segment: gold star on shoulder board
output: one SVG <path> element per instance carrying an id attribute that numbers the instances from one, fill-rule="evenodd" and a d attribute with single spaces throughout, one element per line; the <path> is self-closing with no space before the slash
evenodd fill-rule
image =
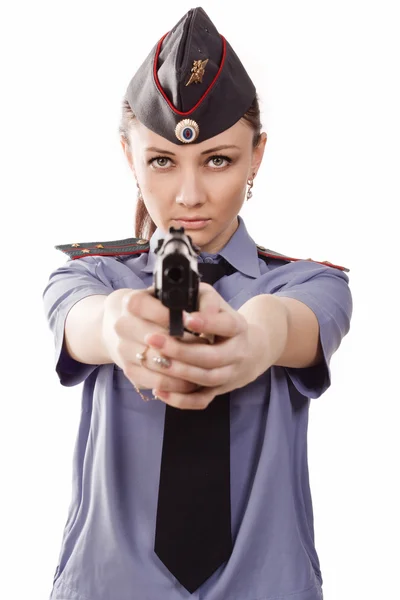
<path id="1" fill-rule="evenodd" d="M 82 249 L 81 252 L 84 253 L 90 253 L 90 249 Z"/>
<path id="2" fill-rule="evenodd" d="M 191 72 L 192 73 L 189 80 L 186 85 L 187 86 L 188 86 L 193 83 L 202 83 L 202 79 L 205 73 L 205 68 L 207 64 L 209 59 L 201 60 L 202 59 L 198 60 L 195 60 L 192 67 Z"/>

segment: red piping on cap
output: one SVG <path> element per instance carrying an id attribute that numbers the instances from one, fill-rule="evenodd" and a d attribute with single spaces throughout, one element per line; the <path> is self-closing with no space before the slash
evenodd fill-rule
<path id="1" fill-rule="evenodd" d="M 224 65 L 226 54 L 226 41 L 224 37 L 220 35 L 223 45 L 223 52 L 222 57 L 221 64 L 217 73 L 210 85 L 195 106 L 187 112 L 183 112 L 176 109 L 166 95 L 159 81 L 157 73 L 157 64 L 159 55 L 161 51 L 162 42 L 169 33 L 168 31 L 161 39 L 158 44 L 153 66 L 153 73 L 156 85 L 166 101 L 170 107 L 176 114 L 184 116 L 190 115 L 194 111 L 198 108 L 210 91 L 216 82 L 221 72 Z"/>

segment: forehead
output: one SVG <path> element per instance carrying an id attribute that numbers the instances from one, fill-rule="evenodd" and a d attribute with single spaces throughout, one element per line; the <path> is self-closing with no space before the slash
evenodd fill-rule
<path id="1" fill-rule="evenodd" d="M 222 145 L 235 145 L 242 149 L 251 147 L 253 136 L 253 132 L 252 128 L 241 120 L 228 129 L 219 134 L 200 143 L 196 143 L 184 145 L 171 143 L 170 141 L 151 130 L 137 119 L 135 119 L 132 124 L 130 130 L 130 136 L 133 146 L 137 149 L 144 149 L 148 147 L 155 147 L 169 151 L 178 154 L 182 152 L 197 154 L 203 152 L 207 149 Z"/>

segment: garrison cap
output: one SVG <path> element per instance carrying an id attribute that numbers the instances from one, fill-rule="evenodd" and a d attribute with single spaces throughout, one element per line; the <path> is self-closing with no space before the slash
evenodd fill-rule
<path id="1" fill-rule="evenodd" d="M 127 89 L 127 99 L 132 110 L 140 122 L 159 135 L 178 145 L 206 140 L 233 126 L 248 110 L 256 95 L 255 87 L 238 57 L 228 42 L 218 31 L 203 9 L 199 7 L 188 11 L 169 32 L 158 41 L 131 80 Z"/>

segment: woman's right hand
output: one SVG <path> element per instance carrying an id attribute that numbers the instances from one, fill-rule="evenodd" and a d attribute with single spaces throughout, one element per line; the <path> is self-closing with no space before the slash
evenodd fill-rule
<path id="1" fill-rule="evenodd" d="M 128 379 L 140 389 L 162 389 L 168 391 L 182 393 L 190 393 L 199 389 L 196 384 L 169 376 L 166 370 L 155 364 L 152 358 L 160 355 L 154 350 L 149 347 L 142 365 L 136 356 L 137 352 L 143 352 L 147 347 L 143 340 L 148 333 L 169 333 L 169 311 L 154 294 L 154 287 L 141 290 L 134 290 L 125 288 L 117 290 L 108 295 L 105 302 L 102 324 L 102 334 L 103 342 L 112 361 L 121 368 Z M 197 336 L 185 332 L 182 342 L 201 342 Z M 145 314 L 147 318 L 138 317 Z"/>

